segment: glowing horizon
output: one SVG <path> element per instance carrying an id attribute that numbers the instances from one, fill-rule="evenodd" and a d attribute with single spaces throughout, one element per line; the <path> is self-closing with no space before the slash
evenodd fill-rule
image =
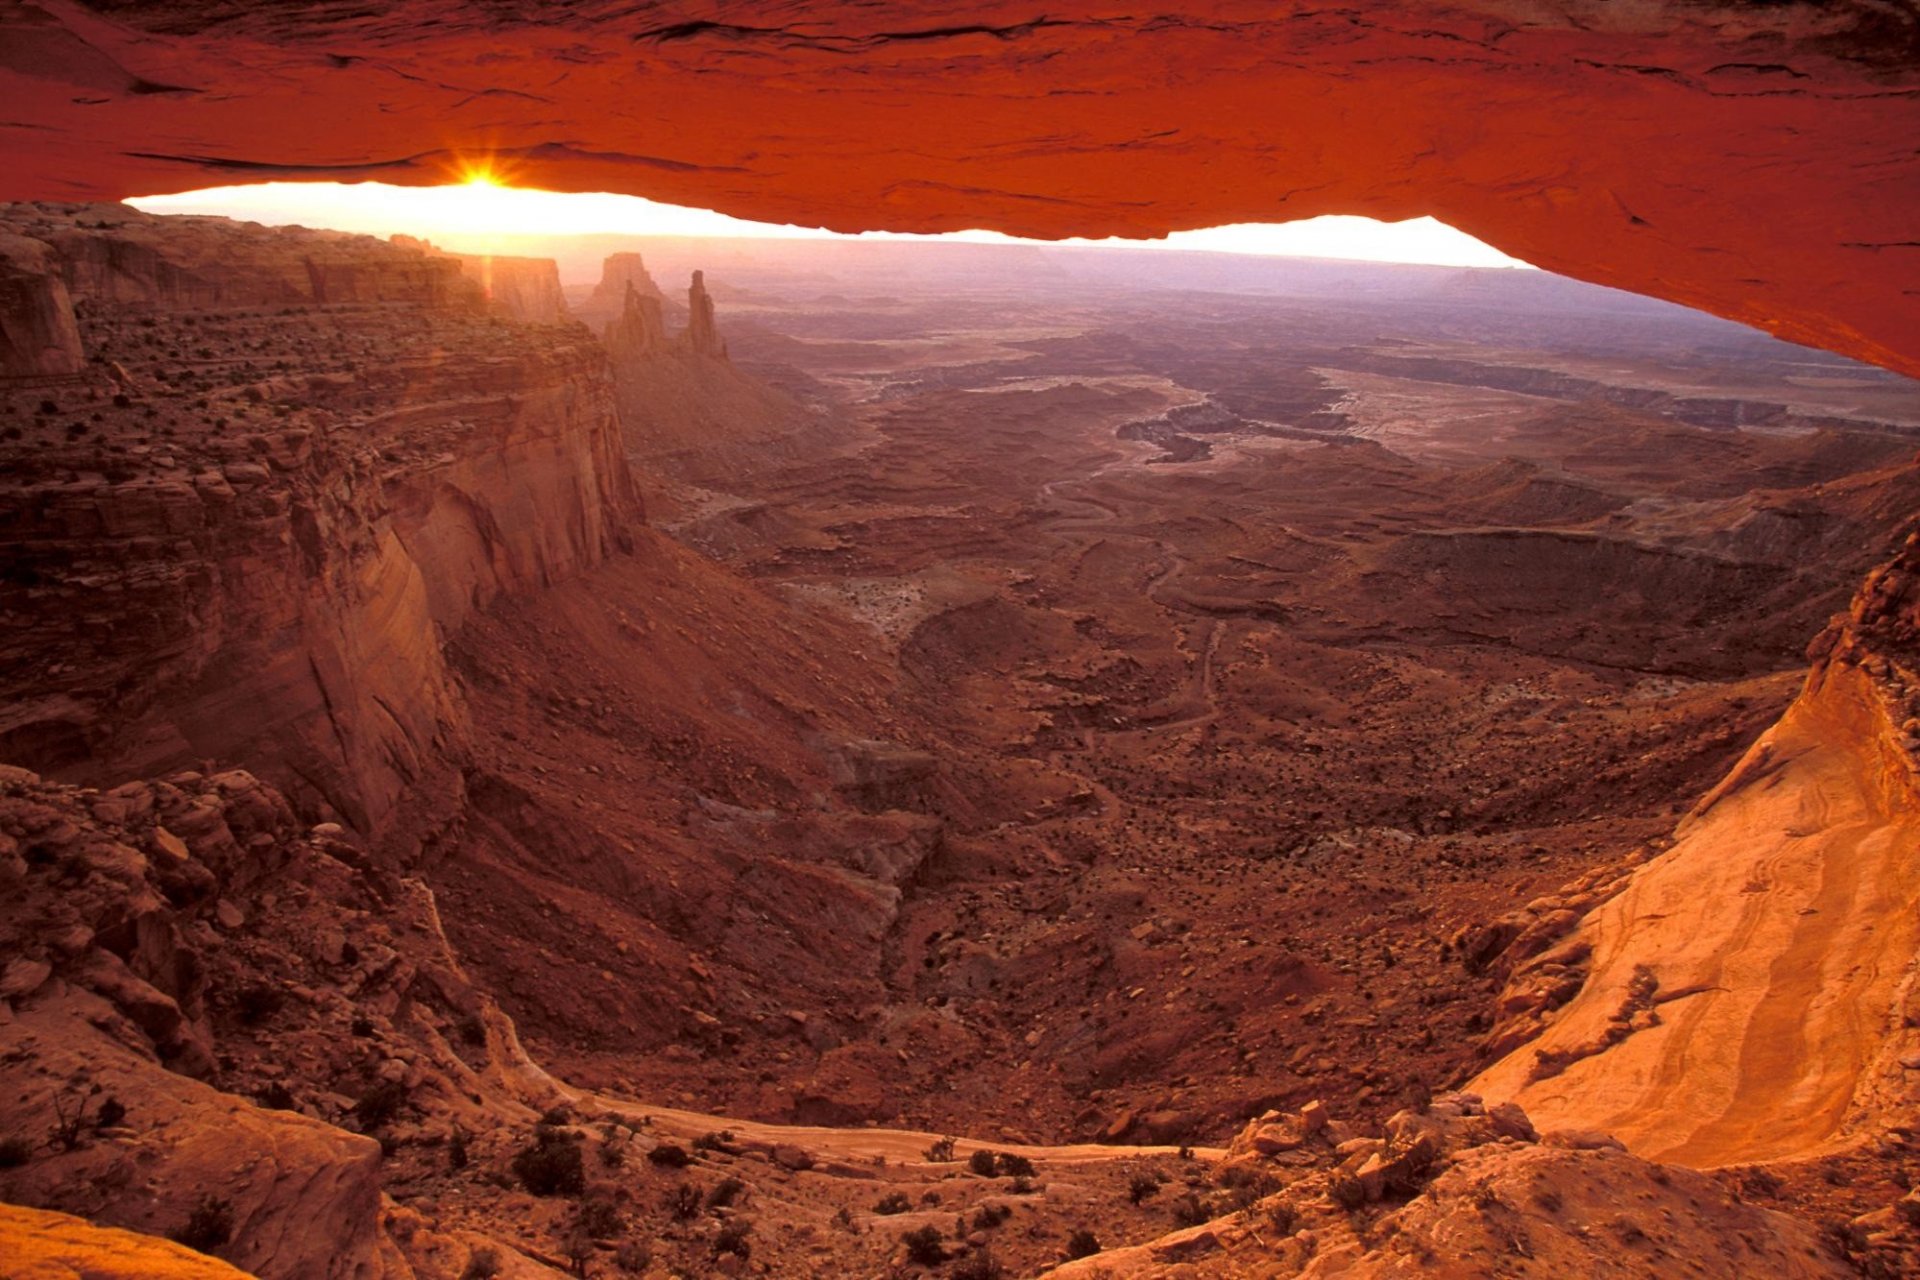
<path id="1" fill-rule="evenodd" d="M 712 211 L 608 193 L 559 193 L 505 185 L 479 171 L 462 183 L 435 187 L 405 187 L 379 183 L 270 183 L 212 188 L 173 195 L 129 198 L 125 203 L 149 213 L 223 216 L 270 225 L 298 225 L 387 236 L 405 234 L 426 238 L 454 252 L 491 252 L 490 239 L 531 236 L 608 235 L 989 243 L 1081 246 L 1170 251 L 1198 251 L 1478 268 L 1532 269 L 1529 265 L 1429 216 L 1390 223 L 1360 216 L 1332 215 L 1279 224 L 1239 224 L 1175 233 L 1161 240 L 1100 239 L 1030 240 L 984 229 L 935 234 L 876 232 L 849 234 L 795 225 L 755 222 Z"/>

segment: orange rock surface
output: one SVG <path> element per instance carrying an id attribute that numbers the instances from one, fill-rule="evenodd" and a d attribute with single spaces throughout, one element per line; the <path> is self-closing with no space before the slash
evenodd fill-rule
<path id="1" fill-rule="evenodd" d="M 507 6 L 423 0 L 347 13 L 326 5 L 165 0 L 136 6 L 13 5 L 0 20 L 0 93 L 10 105 L 0 198 L 107 198 L 275 178 L 445 183 L 487 154 L 510 182 L 556 189 L 621 191 L 763 219 L 855 229 L 946 230 L 985 226 L 1038 236 L 1158 235 L 1173 229 L 1348 212 L 1395 219 L 1431 213 L 1540 266 L 1677 300 L 1909 371 L 1920 370 L 1914 296 L 1920 276 L 1920 75 L 1911 16 L 1868 5 L 1456 3 L 1274 6 L 1234 0 L 1135 14 L 1076 0 L 1048 7 L 920 2 L 882 6 L 679 3 Z"/>
<path id="2" fill-rule="evenodd" d="M 170 1242 L 117 1229 L 95 1227 L 78 1218 L 0 1203 L 0 1258 L 4 1258 L 10 1280 L 243 1280 L 245 1274 L 221 1261 Z"/>

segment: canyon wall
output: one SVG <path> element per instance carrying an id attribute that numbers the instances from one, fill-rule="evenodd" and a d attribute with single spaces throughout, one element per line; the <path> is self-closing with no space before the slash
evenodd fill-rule
<path id="1" fill-rule="evenodd" d="M 1673 849 L 1636 871 L 1620 893 L 1515 967 L 1500 1008 L 1509 1026 L 1541 1027 L 1482 1074 L 1473 1086 L 1490 1097 L 1514 1099 L 1544 1126 L 1608 1131 L 1647 1157 L 1708 1166 L 1796 1157 L 1871 1136 L 1915 1103 L 1914 1064 L 1920 1063 L 1920 864 L 1913 855 L 1920 842 L 1920 540 L 1910 539 L 1899 556 L 1868 579 L 1849 612 L 1815 644 L 1816 663 L 1799 698 L 1680 826 Z"/>
<path id="2" fill-rule="evenodd" d="M 454 804 L 464 719 L 440 646 L 472 609 L 503 593 L 561 581 L 619 548 L 640 507 L 622 452 L 604 354 L 583 330 L 527 329 L 491 320 L 454 263 L 366 238 L 290 233 L 196 219 L 176 242 L 172 226 L 110 210 L 60 214 L 14 209 L 8 221 L 39 243 L 74 293 L 93 372 L 36 411 L 37 394 L 0 387 L 16 436 L 1 442 L 0 535 L 9 572 L 0 594 L 11 617 L 0 754 L 70 778 L 108 780 L 209 758 L 246 759 L 285 785 L 304 807 L 407 841 Z"/>

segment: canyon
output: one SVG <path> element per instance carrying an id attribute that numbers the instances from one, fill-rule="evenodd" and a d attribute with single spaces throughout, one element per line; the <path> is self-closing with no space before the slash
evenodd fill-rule
<path id="1" fill-rule="evenodd" d="M 548 256 L 447 254 L 429 243 L 41 202 L 4 209 L 0 713 L 0 1077 L 0 1249 L 24 1275 L 354 1276 L 821 1274 L 1088 1275 L 1904 1275 L 1916 1262 L 1910 850 L 1920 729 L 1914 383 L 1683 310 L 1539 274 L 998 246 L 627 241 L 571 285 Z"/>

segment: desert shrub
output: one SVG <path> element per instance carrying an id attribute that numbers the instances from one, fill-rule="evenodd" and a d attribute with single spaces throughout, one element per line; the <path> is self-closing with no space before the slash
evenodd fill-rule
<path id="1" fill-rule="evenodd" d="M 363 1131 L 376 1130 L 389 1123 L 408 1099 L 404 1086 L 397 1082 L 382 1080 L 373 1083 L 363 1090 L 354 1105 L 354 1114 L 357 1122 Z"/>
<path id="2" fill-rule="evenodd" d="M 650 1163 L 667 1168 L 685 1168 L 690 1164 L 692 1158 L 685 1148 L 673 1143 L 661 1143 L 649 1152 L 647 1158 Z"/>
<path id="3" fill-rule="evenodd" d="M 906 1212 L 912 1207 L 912 1202 L 905 1193 L 896 1191 L 883 1196 L 873 1207 L 873 1212 L 878 1215 L 891 1216 Z"/>
<path id="4" fill-rule="evenodd" d="M 362 1015 L 353 1018 L 350 1023 L 350 1034 L 355 1037 L 364 1039 L 373 1037 L 375 1033 L 375 1026 L 371 1019 Z"/>
<path id="5" fill-rule="evenodd" d="M 1170 1207 L 1172 1216 L 1177 1226 L 1184 1228 L 1200 1225 L 1210 1220 L 1211 1216 L 1199 1196 L 1192 1191 L 1187 1191 L 1175 1200 Z"/>
<path id="6" fill-rule="evenodd" d="M 1276 1201 L 1266 1210 L 1268 1223 L 1272 1230 L 1282 1236 L 1292 1235 L 1298 1225 L 1299 1213 L 1295 1207 L 1283 1201 Z"/>
<path id="7" fill-rule="evenodd" d="M 511 1162 L 512 1170 L 528 1192 L 539 1196 L 577 1195 L 585 1188 L 584 1165 L 579 1144 L 566 1135 L 548 1130 L 536 1133 L 534 1142 L 516 1155 Z"/>
<path id="8" fill-rule="evenodd" d="M 257 1104 L 266 1109 L 289 1111 L 296 1109 L 296 1102 L 289 1088 L 284 1083 L 276 1082 L 269 1085 L 256 1096 Z"/>
<path id="9" fill-rule="evenodd" d="M 185 1224 L 170 1234 L 170 1239 L 190 1249 L 209 1254 L 231 1240 L 233 1226 L 231 1207 L 227 1200 L 209 1195 L 203 1198 L 190 1214 Z"/>
<path id="10" fill-rule="evenodd" d="M 1029 1177 L 1023 1176 L 1015 1176 L 1012 1181 L 1009 1188 L 1012 1193 L 1018 1195 L 1028 1195 L 1034 1192 L 1035 1188 Z"/>
<path id="11" fill-rule="evenodd" d="M 626 1148 L 624 1143 L 609 1140 L 603 1142 L 599 1149 L 599 1155 L 603 1165 L 611 1169 L 624 1168 L 626 1157 Z"/>
<path id="12" fill-rule="evenodd" d="M 87 1127 L 87 1109 L 91 1095 L 77 1092 L 56 1092 L 52 1098 L 56 1121 L 52 1134 L 53 1143 L 64 1151 L 71 1152 L 78 1149 L 82 1144 Z"/>
<path id="13" fill-rule="evenodd" d="M 1128 1198 L 1133 1205 L 1139 1205 L 1159 1192 L 1161 1185 L 1158 1179 L 1151 1174 L 1144 1172 L 1136 1172 L 1129 1181 Z"/>
<path id="14" fill-rule="evenodd" d="M 977 1230 L 988 1230 L 996 1228 L 1012 1215 L 1013 1209 L 1009 1206 L 999 1204 L 983 1205 L 977 1210 L 972 1220 L 972 1226 Z"/>
<path id="15" fill-rule="evenodd" d="M 460 1280 L 491 1280 L 499 1274 L 501 1266 L 497 1250 L 490 1247 L 481 1247 L 472 1251 L 460 1276 Z"/>
<path id="16" fill-rule="evenodd" d="M 1021 1155 L 1009 1153 L 996 1153 L 997 1170 L 1000 1176 L 1032 1178 L 1036 1173 L 1036 1168 L 1030 1159 Z"/>
<path id="17" fill-rule="evenodd" d="M 450 1169 L 457 1170 L 466 1168 L 470 1160 L 467 1135 L 462 1127 L 456 1125 L 449 1136 L 448 1145 L 448 1164 Z"/>
<path id="18" fill-rule="evenodd" d="M 577 1221 L 580 1228 L 592 1239 L 607 1239 L 619 1236 L 625 1230 L 625 1225 L 614 1203 L 605 1197 L 595 1196 L 588 1198 L 581 1203 Z"/>
<path id="19" fill-rule="evenodd" d="M 693 1146 L 696 1151 L 724 1151 L 733 1140 L 733 1134 L 728 1130 L 705 1132 L 694 1139 Z"/>
<path id="20" fill-rule="evenodd" d="M 969 1170 L 980 1177 L 996 1177 L 997 1162 L 993 1152 L 983 1149 L 973 1152 L 968 1161 Z"/>
<path id="21" fill-rule="evenodd" d="M 1078 1259 L 1092 1256 L 1101 1252 L 1102 1247 L 1097 1237 L 1089 1230 L 1081 1227 L 1070 1234 L 1067 1245 L 1067 1251 L 1069 1259 Z"/>
<path id="22" fill-rule="evenodd" d="M 723 1254 L 732 1254 L 744 1259 L 750 1257 L 750 1244 L 748 1238 L 752 1229 L 752 1224 L 742 1219 L 734 1219 L 723 1226 L 713 1241 L 713 1252 L 716 1257 Z"/>
<path id="23" fill-rule="evenodd" d="M 952 1137 L 943 1137 L 931 1144 L 924 1152 L 926 1160 L 933 1163 L 946 1163 L 954 1160 L 957 1140 Z"/>
<path id="24" fill-rule="evenodd" d="M 94 1122 L 95 1129 L 103 1129 L 119 1127 L 127 1116 L 127 1108 L 114 1097 L 109 1096 L 100 1104 L 95 1113 Z"/>
<path id="25" fill-rule="evenodd" d="M 935 1266 L 945 1261 L 947 1256 L 941 1234 L 937 1228 L 929 1225 L 902 1234 L 901 1240 L 906 1247 L 909 1261 L 920 1266 Z"/>
<path id="26" fill-rule="evenodd" d="M 237 1015 L 242 1022 L 251 1025 L 262 1023 L 276 1014 L 284 1007 L 287 995 L 279 988 L 270 984 L 254 982 L 243 985 L 235 994 L 234 1007 Z"/>
<path id="27" fill-rule="evenodd" d="M 468 1014 L 460 1020 L 457 1026 L 457 1033 L 462 1041 L 473 1047 L 483 1046 L 486 1042 L 486 1031 L 484 1022 L 478 1014 Z"/>
<path id="28" fill-rule="evenodd" d="M 994 1257 L 990 1249 L 983 1247 L 970 1252 L 948 1272 L 949 1280 L 1002 1280 L 1005 1274 L 1004 1269 Z"/>
<path id="29" fill-rule="evenodd" d="M 571 1111 L 566 1105 L 562 1104 L 550 1108 L 543 1112 L 538 1121 L 540 1125 L 550 1127 L 562 1127 L 570 1124 L 572 1119 Z"/>
<path id="30" fill-rule="evenodd" d="M 1328 1193 L 1331 1199 L 1341 1207 L 1349 1211 L 1357 1209 L 1366 1202 L 1366 1191 L 1359 1179 L 1349 1174 L 1337 1174 L 1329 1180 Z"/>
<path id="31" fill-rule="evenodd" d="M 15 1168 L 26 1164 L 32 1159 L 33 1145 L 29 1140 L 18 1137 L 11 1137 L 0 1141 L 0 1168 Z"/>
<path id="32" fill-rule="evenodd" d="M 727 1207 L 733 1204 L 746 1189 L 744 1182 L 736 1177 L 729 1176 L 714 1186 L 707 1194 L 706 1203 L 709 1208 Z"/>
<path id="33" fill-rule="evenodd" d="M 653 1257 L 650 1247 L 645 1243 L 638 1241 L 627 1241 L 620 1245 L 613 1257 L 615 1267 L 625 1275 L 642 1275 L 651 1268 Z"/>
<path id="34" fill-rule="evenodd" d="M 670 1200 L 671 1212 L 676 1219 L 685 1220 L 693 1218 L 700 1213 L 704 1202 L 704 1197 L 699 1187 L 690 1183 L 685 1183 L 676 1188 Z"/>

